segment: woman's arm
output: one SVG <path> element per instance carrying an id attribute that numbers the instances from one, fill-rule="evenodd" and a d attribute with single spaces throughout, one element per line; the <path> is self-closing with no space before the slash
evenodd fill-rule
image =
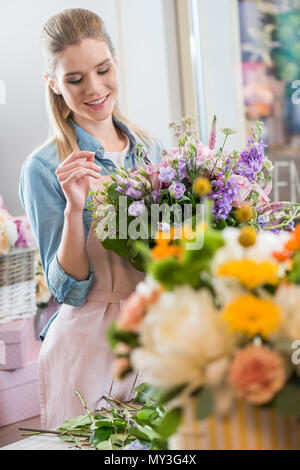
<path id="1" fill-rule="evenodd" d="M 30 223 L 33 234 L 40 252 L 42 262 L 49 288 L 54 296 L 56 302 L 79 306 L 83 304 L 92 282 L 92 272 L 89 268 L 85 250 L 85 236 L 82 214 L 72 218 L 72 224 L 69 223 L 69 218 L 65 216 L 65 211 L 68 212 L 65 195 L 55 173 L 56 169 L 54 165 L 37 155 L 31 155 L 24 162 L 21 173 L 19 192 L 20 198 Z M 78 252 L 83 257 L 78 270 Z M 72 257 L 75 262 L 67 264 Z M 61 256 L 58 261 L 58 252 Z"/>

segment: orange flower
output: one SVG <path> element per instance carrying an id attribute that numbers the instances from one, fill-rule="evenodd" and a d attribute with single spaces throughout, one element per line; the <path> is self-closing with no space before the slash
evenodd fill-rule
<path id="1" fill-rule="evenodd" d="M 159 244 L 154 247 L 151 252 L 151 255 L 153 259 L 162 259 L 168 257 L 173 257 L 182 258 L 183 252 L 183 248 L 177 245 L 169 245 Z"/>
<path id="2" fill-rule="evenodd" d="M 286 379 L 285 365 L 281 356 L 276 352 L 268 349 L 262 346 L 258 347 L 253 345 L 250 345 L 245 348 L 238 351 L 231 365 L 228 377 L 228 381 L 233 388 L 237 397 L 244 399 L 250 403 L 258 405 L 269 402 L 280 389 L 284 386 Z"/>
<path id="3" fill-rule="evenodd" d="M 290 251 L 293 252 L 300 248 L 300 224 L 298 224 L 295 229 L 291 234 L 289 239 L 286 243 L 285 245 L 285 249 Z"/>

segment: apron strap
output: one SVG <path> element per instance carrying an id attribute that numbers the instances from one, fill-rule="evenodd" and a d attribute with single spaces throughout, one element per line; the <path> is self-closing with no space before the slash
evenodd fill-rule
<path id="1" fill-rule="evenodd" d="M 121 304 L 131 295 L 131 292 L 125 294 L 125 293 L 114 292 L 108 291 L 104 291 L 96 289 L 92 289 L 89 293 L 87 297 L 87 300 L 97 301 L 99 302 Z"/>

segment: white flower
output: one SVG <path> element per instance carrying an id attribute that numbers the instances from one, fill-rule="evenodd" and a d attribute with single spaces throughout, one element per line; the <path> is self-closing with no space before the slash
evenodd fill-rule
<path id="1" fill-rule="evenodd" d="M 154 291 L 159 289 L 160 285 L 152 276 L 148 274 L 145 278 L 144 280 L 137 284 L 136 288 L 136 292 L 146 298 L 150 298 L 152 294 Z"/>
<path id="2" fill-rule="evenodd" d="M 18 230 L 16 224 L 12 221 L 7 219 L 5 224 L 6 226 L 6 231 L 10 245 L 11 245 L 13 248 L 18 239 Z"/>
<path id="3" fill-rule="evenodd" d="M 232 346 L 231 337 L 226 331 L 226 326 L 221 322 L 219 313 L 214 307 L 210 293 L 206 290 L 195 291 L 190 286 L 181 286 L 170 292 L 164 292 L 155 304 L 149 308 L 148 312 L 139 328 L 141 347 L 133 351 L 132 361 L 135 368 L 143 371 L 147 380 L 156 385 L 169 387 L 196 381 L 205 381 L 205 369 L 207 365 L 227 355 Z"/>
<path id="4" fill-rule="evenodd" d="M 215 274 L 219 266 L 229 261 L 247 258 L 260 262 L 261 261 L 274 261 L 273 254 L 274 251 L 281 251 L 285 242 L 289 239 L 289 232 L 281 232 L 278 234 L 268 231 L 261 230 L 257 234 L 256 244 L 248 248 L 243 247 L 238 241 L 240 230 L 232 227 L 228 227 L 222 231 L 222 235 L 226 242 L 224 246 L 218 250 L 212 262 L 213 271 Z"/>

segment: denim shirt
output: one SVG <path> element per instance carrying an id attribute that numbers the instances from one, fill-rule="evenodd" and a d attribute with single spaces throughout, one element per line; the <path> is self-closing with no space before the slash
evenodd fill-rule
<path id="1" fill-rule="evenodd" d="M 91 265 L 88 280 L 78 281 L 66 273 L 57 261 L 57 253 L 61 238 L 64 222 L 64 211 L 66 204 L 66 200 L 55 173 L 60 163 L 55 142 L 36 152 L 31 153 L 24 161 L 21 172 L 19 188 L 19 196 L 30 223 L 31 229 L 40 252 L 41 260 L 49 288 L 54 297 L 55 302 L 59 304 L 66 304 L 74 306 L 82 306 L 91 287 L 93 278 L 93 269 Z M 70 117 L 69 119 L 76 133 L 77 142 L 80 149 L 95 152 L 95 163 L 102 167 L 101 176 L 116 172 L 116 166 L 113 161 L 104 157 L 104 148 L 100 142 L 77 124 Z M 133 151 L 138 140 L 126 125 L 113 117 L 114 125 L 127 135 L 130 141 L 130 150 L 124 161 L 125 169 L 134 167 L 137 163 Z M 85 203 L 83 214 L 83 220 L 85 237 L 87 241 L 92 215 L 88 208 L 88 203 L 91 199 L 90 194 Z M 154 163 L 159 163 L 162 144 L 157 139 L 153 150 L 147 149 L 150 160 Z M 50 320 L 39 336 L 43 340 L 50 325 L 59 312 L 60 306 L 58 310 Z"/>

